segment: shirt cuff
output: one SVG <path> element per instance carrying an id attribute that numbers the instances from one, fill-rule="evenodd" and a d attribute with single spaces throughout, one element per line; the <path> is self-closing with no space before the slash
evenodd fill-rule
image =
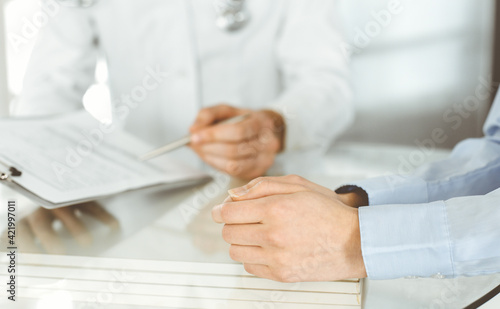
<path id="1" fill-rule="evenodd" d="M 369 205 L 406 204 L 413 204 L 428 203 L 428 196 L 427 183 L 423 180 L 418 178 L 395 175 L 386 176 L 362 180 L 352 183 L 352 185 L 362 188 L 367 193 L 368 197 Z"/>
<path id="2" fill-rule="evenodd" d="M 384 205 L 376 207 L 359 207 L 359 218 L 362 254 L 369 279 L 391 279 L 409 276 L 427 277 L 434 276 L 454 276 L 451 254 L 451 247 L 446 207 L 443 201 L 426 204 Z"/>
<path id="3" fill-rule="evenodd" d="M 305 132 L 297 116 L 297 114 L 288 107 L 280 106 L 273 104 L 269 109 L 281 115 L 285 124 L 284 151 L 289 151 L 298 150 L 304 148 L 310 147 L 312 145 L 305 142 L 309 140 L 304 132 Z"/>

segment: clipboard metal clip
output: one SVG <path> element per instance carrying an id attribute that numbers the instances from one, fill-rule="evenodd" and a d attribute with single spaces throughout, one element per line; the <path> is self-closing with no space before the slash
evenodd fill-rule
<path id="1" fill-rule="evenodd" d="M 22 175 L 22 172 L 17 169 L 14 167 L 10 167 L 8 173 L 2 172 L 0 174 L 0 181 L 5 180 L 9 180 L 10 177 L 18 177 Z"/>

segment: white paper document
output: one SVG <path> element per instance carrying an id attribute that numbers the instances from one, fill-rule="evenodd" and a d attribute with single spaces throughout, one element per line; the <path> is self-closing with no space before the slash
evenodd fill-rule
<path id="1" fill-rule="evenodd" d="M 0 173 L 13 167 L 22 172 L 21 176 L 10 176 L 11 181 L 45 200 L 55 204 L 100 197 L 149 186 L 179 182 L 194 179 L 206 179 L 208 175 L 189 167 L 181 164 L 165 156 L 146 162 L 139 162 L 138 155 L 154 148 L 112 125 L 105 125 L 97 121 L 85 112 L 79 112 L 71 115 L 39 119 L 28 119 L 24 120 L 14 119 L 0 120 Z"/>

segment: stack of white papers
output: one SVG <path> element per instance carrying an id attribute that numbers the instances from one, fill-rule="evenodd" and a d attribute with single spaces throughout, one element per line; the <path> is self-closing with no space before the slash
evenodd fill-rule
<path id="1" fill-rule="evenodd" d="M 246 273 L 240 264 L 197 263 L 189 262 L 154 261 L 27 254 L 20 254 L 18 261 L 19 275 L 17 297 L 42 299 L 51 295 L 65 295 L 75 302 L 87 302 L 89 308 L 99 305 L 99 301 L 105 299 L 107 304 L 130 305 L 170 308 L 271 308 L 352 309 L 361 308 L 361 299 L 362 281 L 357 279 L 335 282 L 281 283 L 255 277 Z M 7 275 L 7 255 L 2 254 L 0 272 L 2 276 Z"/>

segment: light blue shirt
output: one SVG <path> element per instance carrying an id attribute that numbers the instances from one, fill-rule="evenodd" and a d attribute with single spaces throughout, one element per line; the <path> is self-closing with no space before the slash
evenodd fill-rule
<path id="1" fill-rule="evenodd" d="M 422 167 L 410 176 L 387 176 L 360 181 L 354 184 L 368 192 L 369 206 L 359 208 L 359 217 L 362 252 L 368 277 L 372 279 L 388 279 L 409 276 L 429 277 L 434 275 L 448 277 L 481 275 L 500 272 L 500 95 L 498 95 L 483 129 L 485 134 L 485 138 L 465 140 L 456 146 L 449 158 Z"/>

